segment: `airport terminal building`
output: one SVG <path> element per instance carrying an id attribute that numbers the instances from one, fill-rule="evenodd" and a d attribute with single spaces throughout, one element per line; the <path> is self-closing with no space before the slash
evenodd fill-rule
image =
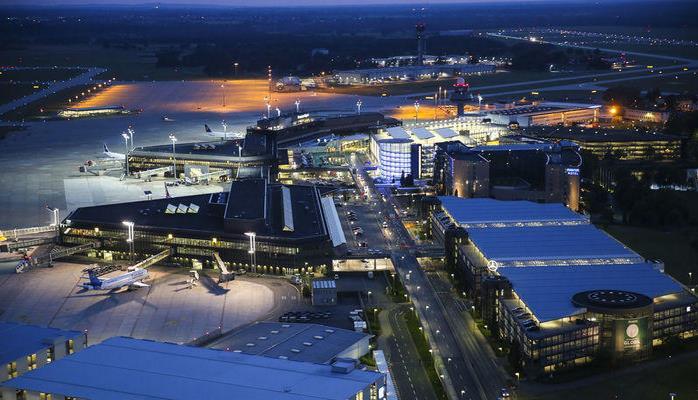
<path id="1" fill-rule="evenodd" d="M 73 399 L 171 399 L 176 400 L 211 399 L 299 400 L 304 399 L 333 400 L 381 400 L 386 398 L 386 376 L 378 372 L 360 369 L 353 360 L 339 359 L 329 364 L 295 361 L 236 352 L 201 348 L 122 337 L 114 337 L 17 378 L 1 383 L 0 390 L 3 400 L 34 399 L 68 400 Z"/>
<path id="2" fill-rule="evenodd" d="M 246 179 L 232 182 L 230 190 L 226 192 L 79 208 L 73 212 L 63 221 L 60 239 L 63 243 L 72 245 L 98 241 L 101 247 L 90 254 L 105 259 L 125 259 L 130 255 L 125 221 L 134 223 L 133 251 L 140 255 L 152 255 L 168 249 L 173 250 L 173 262 L 198 268 L 214 268 L 213 256 L 216 252 L 231 270 L 242 268 L 264 273 L 288 274 L 321 268 L 329 264 L 336 249 L 346 242 L 332 198 L 314 186 L 270 184 L 264 179 Z"/>
<path id="3" fill-rule="evenodd" d="M 698 332 L 698 298 L 685 287 L 664 273 L 661 263 L 650 262 L 591 224 L 588 219 L 559 204 L 544 204 L 525 201 L 500 201 L 492 199 L 467 199 L 450 196 L 438 197 L 441 206 L 432 206 L 431 227 L 434 238 L 444 244 L 447 266 L 467 285 L 468 294 L 483 317 L 503 339 L 521 351 L 522 365 L 528 373 L 535 375 L 554 371 L 586 363 L 597 357 L 608 357 L 617 362 L 639 360 L 649 357 L 653 347 L 668 340 L 694 337 Z"/>

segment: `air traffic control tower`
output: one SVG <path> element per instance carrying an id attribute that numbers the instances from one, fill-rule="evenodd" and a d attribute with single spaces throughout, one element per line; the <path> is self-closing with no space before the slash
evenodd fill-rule
<path id="1" fill-rule="evenodd" d="M 417 50 L 417 59 L 416 64 L 420 66 L 424 64 L 425 42 L 424 33 L 426 29 L 426 25 L 423 23 L 418 23 L 415 28 L 416 28 Z"/>
<path id="2" fill-rule="evenodd" d="M 456 104 L 457 108 L 457 116 L 464 116 L 464 107 L 466 103 L 470 100 L 471 96 L 468 92 L 469 88 L 469 84 L 462 78 L 459 77 L 456 82 L 453 86 L 453 90 L 451 91 L 450 100 L 452 103 Z"/>

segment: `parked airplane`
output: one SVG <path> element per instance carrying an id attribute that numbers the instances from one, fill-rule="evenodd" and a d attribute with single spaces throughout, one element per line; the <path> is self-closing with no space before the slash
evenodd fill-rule
<path id="1" fill-rule="evenodd" d="M 106 144 L 102 144 L 104 149 L 103 154 L 108 158 L 116 159 L 125 160 L 126 156 L 122 153 L 111 152 L 108 148 Z"/>
<path id="2" fill-rule="evenodd" d="M 138 268 L 130 268 L 128 272 L 111 278 L 103 279 L 99 278 L 94 270 L 88 270 L 89 282 L 79 285 L 86 290 L 111 290 L 126 287 L 130 289 L 134 289 L 151 286 L 140 281 L 148 278 L 149 275 L 146 269 Z"/>
<path id="3" fill-rule="evenodd" d="M 245 133 L 235 132 L 227 132 L 227 125 L 223 124 L 225 130 L 221 131 L 214 131 L 206 124 L 204 124 L 206 134 L 209 136 L 218 137 L 225 139 L 229 139 L 233 140 L 237 139 L 241 139 L 245 137 Z"/>

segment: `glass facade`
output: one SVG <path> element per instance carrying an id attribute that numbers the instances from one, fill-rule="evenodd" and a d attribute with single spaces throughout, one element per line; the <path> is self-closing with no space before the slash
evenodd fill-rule
<path id="1" fill-rule="evenodd" d="M 378 141 L 379 150 L 378 152 L 380 177 L 386 180 L 400 179 L 404 175 L 411 174 L 411 140 L 391 139 Z"/>

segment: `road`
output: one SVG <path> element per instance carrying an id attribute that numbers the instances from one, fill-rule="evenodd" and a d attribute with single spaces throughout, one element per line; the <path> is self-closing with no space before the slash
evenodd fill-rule
<path id="1" fill-rule="evenodd" d="M 0 115 L 18 108 L 45 97 L 49 96 L 67 88 L 90 83 L 94 77 L 106 71 L 106 69 L 93 67 L 85 72 L 77 76 L 67 80 L 54 83 L 44 89 L 4 104 L 0 105 Z"/>
<path id="2" fill-rule="evenodd" d="M 396 384 L 399 398 L 421 400 L 435 400 L 436 398 L 428 378 L 419 357 L 417 350 L 408 330 L 404 318 L 405 312 L 410 312 L 406 306 L 397 306 L 380 313 L 379 317 L 382 328 L 382 335 L 378 338 L 379 346 L 386 352 L 392 376 Z"/>
<path id="3" fill-rule="evenodd" d="M 433 347 L 433 355 L 437 363 L 437 371 L 441 376 L 450 398 L 470 399 L 477 400 L 496 399 L 504 382 L 504 378 L 494 364 L 483 359 L 483 355 L 470 331 L 457 321 L 464 321 L 462 316 L 447 311 L 418 262 L 413 253 L 416 246 L 396 213 L 389 189 L 377 190 L 371 179 L 368 178 L 362 164 L 362 160 L 353 159 L 352 163 L 372 194 L 380 193 L 387 200 L 374 203 L 389 224 L 393 263 L 407 290 Z"/>

